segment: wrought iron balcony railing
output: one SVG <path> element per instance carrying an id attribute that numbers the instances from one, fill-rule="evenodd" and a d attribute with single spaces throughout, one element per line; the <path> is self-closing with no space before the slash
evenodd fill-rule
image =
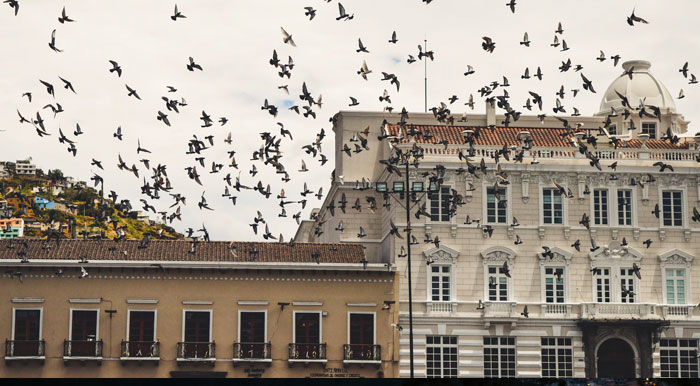
<path id="1" fill-rule="evenodd" d="M 45 340 L 6 340 L 5 359 L 43 359 L 45 356 Z"/>
<path id="2" fill-rule="evenodd" d="M 243 342 L 239 343 L 237 342 L 233 344 L 233 360 L 267 360 L 271 359 L 271 343 L 249 343 Z"/>
<path id="3" fill-rule="evenodd" d="M 309 343 L 289 343 L 289 360 L 294 361 L 326 361 L 326 343 L 307 344 Z"/>
<path id="4" fill-rule="evenodd" d="M 152 359 L 157 360 L 160 356 L 160 345 L 159 341 L 121 341 L 121 359 Z"/>
<path id="5" fill-rule="evenodd" d="M 363 344 L 346 344 L 343 346 L 344 350 L 344 361 L 358 361 L 377 362 L 381 361 L 381 345 Z"/>
<path id="6" fill-rule="evenodd" d="M 64 358 L 102 358 L 103 340 L 64 340 L 64 347 L 63 354 Z"/>
<path id="7" fill-rule="evenodd" d="M 177 360 L 183 361 L 210 360 L 215 360 L 215 342 L 178 342 L 177 347 Z"/>

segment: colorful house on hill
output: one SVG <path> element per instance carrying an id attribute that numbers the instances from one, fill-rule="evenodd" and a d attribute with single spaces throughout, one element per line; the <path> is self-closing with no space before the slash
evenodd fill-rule
<path id="1" fill-rule="evenodd" d="M 51 201 L 45 198 L 39 196 L 35 196 L 35 199 L 34 199 L 36 207 L 40 209 L 55 209 L 55 205 L 54 201 Z"/>
<path id="2" fill-rule="evenodd" d="M 23 236 L 24 222 L 22 218 L 11 218 L 7 219 L 0 219 L 0 239 L 8 239 L 21 237 Z"/>

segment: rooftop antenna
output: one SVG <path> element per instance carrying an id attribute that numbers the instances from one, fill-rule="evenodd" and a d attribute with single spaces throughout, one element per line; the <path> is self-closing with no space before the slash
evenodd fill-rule
<path id="1" fill-rule="evenodd" d="M 424 112 L 427 113 L 427 56 L 424 61 Z M 428 50 L 427 41 L 427 37 L 426 35 L 424 42 L 425 49 L 426 53 Z"/>

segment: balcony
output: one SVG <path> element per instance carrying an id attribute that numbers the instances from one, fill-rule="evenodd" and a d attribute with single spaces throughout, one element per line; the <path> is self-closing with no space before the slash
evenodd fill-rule
<path id="1" fill-rule="evenodd" d="M 511 317 L 515 307 L 516 302 L 496 302 L 488 301 L 484 303 L 484 317 Z"/>
<path id="2" fill-rule="evenodd" d="M 63 358 L 65 363 L 72 361 L 97 361 L 100 365 L 102 360 L 103 340 L 64 340 Z"/>
<path id="3" fill-rule="evenodd" d="M 122 341 L 121 343 L 120 360 L 125 362 L 128 361 L 153 361 L 158 362 L 160 359 L 160 343 L 157 341 Z"/>
<path id="4" fill-rule="evenodd" d="M 36 360 L 45 361 L 45 340 L 6 340 L 5 361 L 20 360 Z"/>
<path id="5" fill-rule="evenodd" d="M 198 363 L 196 362 L 205 363 L 209 363 L 213 365 L 216 359 L 215 352 L 215 342 L 177 342 L 177 360 L 178 365 L 182 363 L 189 362 Z"/>
<path id="6" fill-rule="evenodd" d="M 691 318 L 693 315 L 693 310 L 695 307 L 695 305 L 675 305 L 665 304 L 658 306 L 661 308 L 662 312 L 664 318 L 678 319 Z"/>
<path id="7" fill-rule="evenodd" d="M 439 313 L 442 314 L 446 314 L 453 313 L 456 309 L 456 303 L 450 302 L 432 302 L 428 301 L 426 305 L 427 305 L 427 312 L 435 314 Z"/>
<path id="8" fill-rule="evenodd" d="M 294 363 L 303 363 L 307 365 L 310 363 L 320 363 L 325 366 L 327 362 L 326 355 L 326 344 L 324 343 L 313 344 L 299 343 L 289 343 L 289 357 L 288 362 L 290 366 Z"/>
<path id="9" fill-rule="evenodd" d="M 582 317 L 594 319 L 597 318 L 613 318 L 620 319 L 643 318 L 653 318 L 655 315 L 653 304 L 643 303 L 582 303 Z"/>
<path id="10" fill-rule="evenodd" d="M 572 304 L 558 303 L 545 303 L 541 305 L 541 311 L 543 316 L 558 317 L 570 317 L 572 309 Z"/>
<path id="11" fill-rule="evenodd" d="M 271 343 L 233 343 L 233 361 L 235 367 L 239 362 L 264 363 L 271 364 Z"/>
<path id="12" fill-rule="evenodd" d="M 362 366 L 365 364 L 374 364 L 380 367 L 381 363 L 381 345 L 361 344 L 346 344 L 342 347 L 344 351 L 343 364 L 359 364 Z"/>

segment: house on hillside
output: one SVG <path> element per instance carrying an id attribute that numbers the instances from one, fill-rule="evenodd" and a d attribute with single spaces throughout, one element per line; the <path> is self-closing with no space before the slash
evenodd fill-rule
<path id="1" fill-rule="evenodd" d="M 23 236 L 24 230 L 24 222 L 22 218 L 9 218 L 7 219 L 0 219 L 0 239 L 5 239 L 18 238 Z"/>
<path id="2" fill-rule="evenodd" d="M 39 196 L 35 196 L 34 199 L 35 204 L 37 208 L 42 209 L 47 209 L 52 210 L 50 209 L 55 209 L 55 202 Z"/>

